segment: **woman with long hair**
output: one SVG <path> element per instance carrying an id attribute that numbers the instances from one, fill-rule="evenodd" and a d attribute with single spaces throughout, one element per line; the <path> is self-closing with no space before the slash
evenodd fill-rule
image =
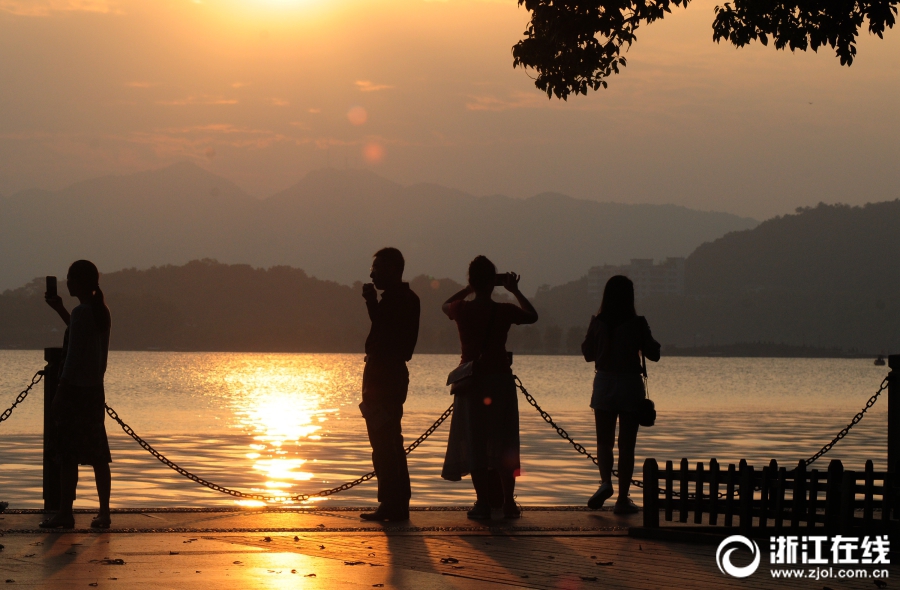
<path id="1" fill-rule="evenodd" d="M 40 523 L 41 528 L 74 528 L 73 506 L 77 484 L 79 464 L 93 466 L 100 506 L 99 513 L 91 522 L 91 528 L 106 528 L 110 527 L 111 457 L 105 426 L 105 397 L 103 381 L 107 365 L 111 320 L 110 313 L 99 285 L 99 272 L 94 264 L 86 260 L 78 260 L 70 266 L 67 276 L 67 287 L 70 295 L 79 299 L 79 304 L 69 314 L 59 296 L 45 295 L 45 300 L 60 316 L 67 326 L 64 343 L 64 356 L 57 389 L 50 410 L 55 427 L 50 434 L 50 449 L 60 469 L 60 506 L 57 515 Z"/>
<path id="2" fill-rule="evenodd" d="M 519 427 L 516 388 L 511 369 L 511 357 L 506 350 L 507 335 L 512 324 L 532 324 L 538 320 L 538 314 L 518 288 L 520 277 L 513 272 L 498 276 L 494 264 L 484 256 L 478 256 L 470 263 L 468 271 L 468 286 L 448 299 L 442 306 L 444 313 L 457 323 L 461 346 L 461 366 L 474 361 L 472 375 L 453 385 L 454 407 L 442 475 L 445 480 L 456 481 L 470 473 L 477 497 L 474 508 L 468 512 L 469 519 L 486 520 L 491 518 L 491 481 L 499 478 L 503 495 L 504 518 L 518 518 L 521 513 L 514 500 L 515 479 L 520 469 Z M 496 284 L 501 284 L 516 298 L 518 305 L 492 301 L 492 293 Z M 466 300 L 473 293 L 474 299 Z"/>
<path id="3" fill-rule="evenodd" d="M 586 361 L 595 363 L 596 370 L 590 407 L 594 410 L 598 449 L 598 457 L 601 485 L 588 502 L 589 508 L 598 509 L 613 495 L 612 476 L 613 453 L 617 420 L 619 429 L 618 494 L 614 509 L 615 514 L 631 514 L 639 511 L 628 495 L 634 469 L 636 439 L 639 427 L 638 414 L 641 401 L 646 395 L 643 380 L 644 366 L 642 356 L 656 363 L 660 358 L 660 345 L 652 336 L 647 320 L 636 313 L 634 299 L 634 285 L 628 277 L 618 275 L 610 278 L 606 285 L 598 314 L 592 317 L 582 349 Z"/>

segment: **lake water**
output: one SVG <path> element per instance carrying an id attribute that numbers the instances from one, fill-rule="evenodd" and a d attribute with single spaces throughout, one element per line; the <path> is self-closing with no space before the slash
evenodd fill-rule
<path id="1" fill-rule="evenodd" d="M 363 364 L 361 355 L 137 352 L 111 352 L 106 382 L 108 403 L 137 432 L 176 463 L 215 483 L 245 491 L 284 496 L 318 491 L 355 478 L 371 470 L 370 450 L 357 405 Z M 814 453 L 847 423 L 877 389 L 888 371 L 869 360 L 803 359 L 666 358 L 650 367 L 650 393 L 660 413 L 655 427 L 641 429 L 638 439 L 638 464 L 647 456 L 668 460 L 738 462 L 742 457 L 758 467 L 773 458 L 789 466 Z M 519 395 L 523 474 L 517 482 L 517 496 L 522 505 L 582 505 L 597 486 L 597 469 L 556 434 Z M 113 507 L 234 506 L 239 500 L 202 488 L 161 464 L 123 433 L 114 421 L 106 420 L 113 454 Z M 528 390 L 570 435 L 593 453 L 597 447 L 589 402 L 593 368 L 578 357 L 517 356 L 514 368 Z M 15 508 L 41 508 L 42 385 L 38 387 L 7 421 L 0 424 L 0 498 Z M 410 364 L 411 384 L 403 426 L 409 444 L 453 401 L 443 383 L 459 359 L 451 355 L 417 355 Z M 439 478 L 450 420 L 409 456 L 414 505 L 465 505 L 474 500 L 470 481 L 447 482 Z M 884 470 L 886 459 L 886 395 L 817 467 L 824 470 L 828 459 L 841 459 L 847 468 L 861 468 L 867 458 Z M 43 363 L 41 351 L 0 351 L 0 411 L 8 407 Z M 323 505 L 374 505 L 377 487 L 372 481 L 319 502 Z M 97 506 L 91 469 L 83 466 L 76 508 Z"/>

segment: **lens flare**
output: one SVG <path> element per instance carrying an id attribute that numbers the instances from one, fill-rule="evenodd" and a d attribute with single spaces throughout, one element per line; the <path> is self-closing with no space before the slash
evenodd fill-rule
<path id="1" fill-rule="evenodd" d="M 360 126 L 366 123 L 368 118 L 367 111 L 363 107 L 359 106 L 354 106 L 349 110 L 347 114 L 347 118 L 350 123 L 355 126 Z"/>
<path id="2" fill-rule="evenodd" d="M 363 158 L 369 163 L 379 163 L 384 159 L 385 153 L 384 147 L 380 144 L 376 142 L 368 142 L 363 149 Z"/>

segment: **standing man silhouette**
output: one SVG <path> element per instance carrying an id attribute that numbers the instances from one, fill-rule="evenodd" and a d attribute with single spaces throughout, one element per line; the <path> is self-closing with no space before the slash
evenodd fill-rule
<path id="1" fill-rule="evenodd" d="M 381 504 L 375 512 L 361 514 L 361 519 L 377 521 L 408 521 L 411 489 L 401 426 L 403 407 L 408 391 L 409 375 L 406 363 L 413 355 L 418 335 L 420 308 L 419 298 L 402 279 L 405 262 L 401 252 L 395 248 L 383 248 L 374 255 L 370 276 L 373 282 L 363 285 L 363 294 L 372 325 L 365 344 L 366 362 L 363 378 L 361 410 L 366 422 L 378 487 L 378 500 Z M 380 302 L 376 290 L 382 290 Z"/>

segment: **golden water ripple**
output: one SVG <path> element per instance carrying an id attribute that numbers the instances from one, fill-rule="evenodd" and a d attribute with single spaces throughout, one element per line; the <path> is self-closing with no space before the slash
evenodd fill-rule
<path id="1" fill-rule="evenodd" d="M 116 353 L 111 353 L 106 398 L 127 423 L 169 458 L 210 481 L 244 491 L 286 498 L 339 485 L 371 470 L 371 452 L 357 405 L 362 363 L 358 355 L 179 353 Z M 759 466 L 773 458 L 788 466 L 816 451 L 853 416 L 880 382 L 884 372 L 867 361 L 808 359 L 668 359 L 653 368 L 651 389 L 661 414 L 655 427 L 640 431 L 637 456 L 674 460 L 738 462 L 742 457 Z M 523 476 L 517 482 L 518 499 L 525 505 L 582 504 L 597 485 L 596 467 L 573 450 L 520 398 Z M 113 454 L 114 507 L 234 506 L 236 499 L 199 487 L 153 459 L 110 421 L 107 425 Z M 516 370 L 533 394 L 570 434 L 593 453 L 595 436 L 589 400 L 590 366 L 573 357 L 517 357 Z M 0 497 L 15 507 L 41 507 L 41 391 L 36 391 L 0 429 L 4 460 L 0 468 Z M 403 425 L 407 444 L 424 431 L 451 401 L 444 384 L 447 367 L 457 362 L 453 355 L 421 355 L 410 364 L 412 386 Z M 449 421 L 410 456 L 414 505 L 469 504 L 473 499 L 470 481 L 450 483 L 440 479 Z M 848 467 L 861 468 L 866 458 L 883 468 L 886 454 L 886 405 L 882 401 L 826 459 L 841 458 Z M 0 386 L 9 389 L 11 399 L 40 363 L 39 351 L 0 351 Z M 374 481 L 320 501 L 332 505 L 374 504 L 376 488 Z M 83 468 L 77 507 L 97 506 L 90 470 Z"/>

